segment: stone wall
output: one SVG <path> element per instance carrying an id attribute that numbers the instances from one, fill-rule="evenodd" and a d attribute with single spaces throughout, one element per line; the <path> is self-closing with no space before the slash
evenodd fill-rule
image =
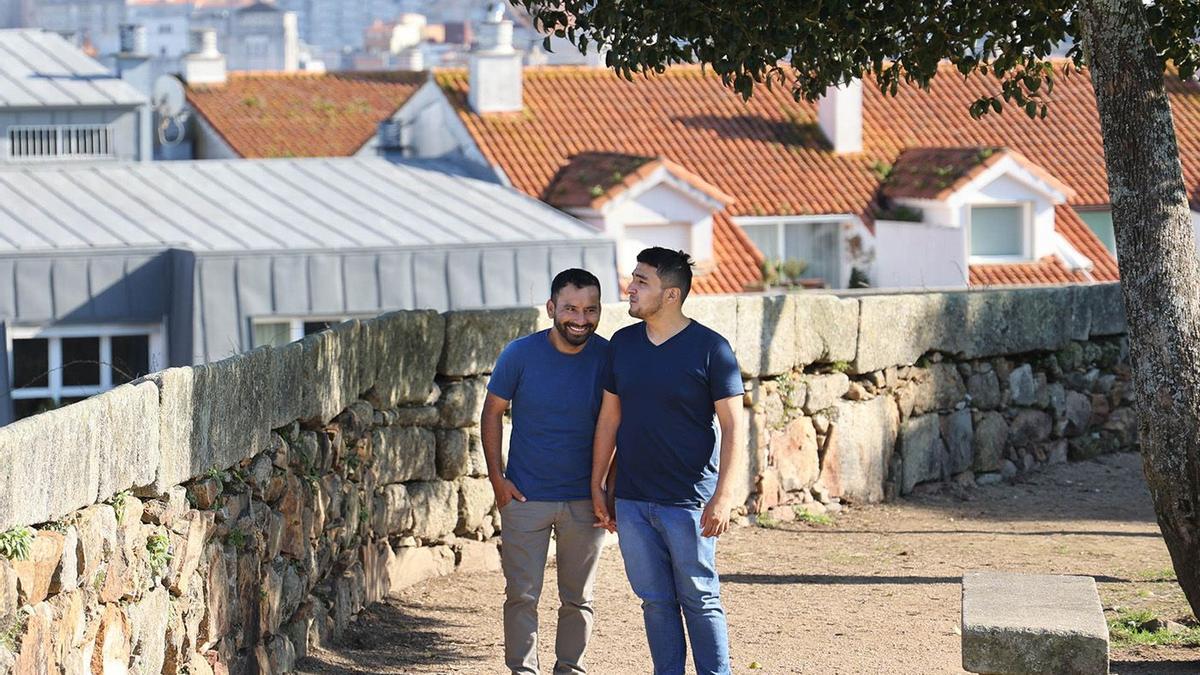
<path id="1" fill-rule="evenodd" d="M 205 366 L 170 369 L 83 402 L 0 428 L 0 668 L 0 673 L 65 672 L 286 672 L 310 647 L 335 638 L 362 607 L 429 576 L 498 566 L 495 532 L 499 529 L 476 427 L 489 371 L 507 341 L 549 324 L 539 309 L 466 312 L 403 312 L 348 323 L 281 348 L 266 348 Z M 949 479 L 957 485 L 1002 480 L 1045 463 L 1135 446 L 1119 291 L 1114 285 L 974 293 L 837 297 L 821 295 L 692 298 L 688 313 L 730 338 L 744 370 L 750 469 L 744 489 L 747 510 L 787 515 L 794 501 L 811 510 L 836 510 L 845 501 L 871 502 Z M 605 307 L 602 335 L 631 322 L 620 304 Z"/>

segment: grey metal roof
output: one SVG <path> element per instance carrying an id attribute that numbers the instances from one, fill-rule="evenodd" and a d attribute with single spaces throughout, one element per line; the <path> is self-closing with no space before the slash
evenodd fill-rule
<path id="1" fill-rule="evenodd" d="M 519 192 L 494 183 L 370 157 L 247 160 L 223 160 L 25 167 L 0 171 L 0 253 L 32 251 L 170 246 L 202 251 L 334 250 L 552 241 L 604 238 L 596 229 Z"/>
<path id="2" fill-rule="evenodd" d="M 144 95 L 56 33 L 33 29 L 0 30 L 0 107 L 73 107 L 77 106 L 138 105 L 148 101 Z"/>

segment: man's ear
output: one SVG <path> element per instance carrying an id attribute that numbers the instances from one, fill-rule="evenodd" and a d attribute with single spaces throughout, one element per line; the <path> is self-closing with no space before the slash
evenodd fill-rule
<path id="1" fill-rule="evenodd" d="M 679 301 L 681 294 L 681 289 L 674 287 L 666 289 L 666 294 L 667 298 L 674 301 Z"/>
<path id="2" fill-rule="evenodd" d="M 547 315 L 550 319 L 554 319 L 555 311 L 554 313 L 555 308 L 553 299 L 549 299 L 546 304 L 546 309 Z"/>

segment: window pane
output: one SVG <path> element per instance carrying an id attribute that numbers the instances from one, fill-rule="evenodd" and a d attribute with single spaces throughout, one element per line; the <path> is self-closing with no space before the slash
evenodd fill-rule
<path id="1" fill-rule="evenodd" d="M 1023 208 L 1019 206 L 976 206 L 971 208 L 971 218 L 970 243 L 972 256 L 1023 256 Z"/>
<path id="2" fill-rule="evenodd" d="M 255 323 L 253 327 L 253 345 L 255 348 L 266 345 L 279 346 L 285 345 L 291 342 L 291 326 L 289 322 L 270 322 L 268 323 Z"/>
<path id="3" fill-rule="evenodd" d="M 341 320 L 330 320 L 328 321 L 306 321 L 303 325 L 303 333 L 305 336 L 322 331 L 326 329 L 341 323 Z"/>
<path id="4" fill-rule="evenodd" d="M 53 409 L 58 407 L 52 399 L 46 398 L 36 398 L 32 399 L 13 399 L 14 413 L 14 419 L 20 419 Z"/>
<path id="5" fill-rule="evenodd" d="M 16 339 L 12 340 L 13 350 L 12 354 L 14 375 L 13 382 L 13 388 L 33 387 L 44 387 L 49 386 L 48 372 L 49 368 L 48 347 L 48 340 L 43 338 L 35 339 Z"/>
<path id="6" fill-rule="evenodd" d="M 133 335 L 129 336 L 112 336 L 112 383 L 116 385 L 129 382 L 150 372 L 149 353 L 149 335 Z"/>
<path id="7" fill-rule="evenodd" d="M 81 338 L 62 338 L 62 382 L 64 386 L 100 385 L 100 337 L 83 337 Z"/>
<path id="8" fill-rule="evenodd" d="M 741 226 L 746 234 L 767 259 L 777 259 L 781 257 L 778 244 L 778 225 L 774 224 L 755 224 Z"/>
<path id="9" fill-rule="evenodd" d="M 1111 211 L 1081 211 L 1077 212 L 1080 217 L 1096 235 L 1109 251 L 1115 253 L 1115 236 Z"/>

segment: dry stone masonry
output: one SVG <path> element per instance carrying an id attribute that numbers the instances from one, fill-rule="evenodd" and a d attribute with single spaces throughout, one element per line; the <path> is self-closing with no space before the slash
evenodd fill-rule
<path id="1" fill-rule="evenodd" d="M 548 325 L 540 309 L 467 312 L 399 312 L 347 323 L 280 348 L 264 348 L 213 364 L 170 369 L 82 402 L 0 428 L 0 669 L 0 673 L 284 673 L 316 646 L 335 640 L 362 608 L 430 576 L 498 568 L 499 517 L 493 503 L 477 427 L 488 375 L 501 348 L 511 339 Z M 1010 479 L 1048 464 L 1136 447 L 1119 291 L 1115 285 L 914 295 L 720 297 L 689 300 L 690 313 L 731 340 L 744 370 L 750 469 L 744 489 L 746 512 L 787 516 L 798 503 L 811 512 L 836 511 L 846 503 L 873 502 L 948 483 L 958 488 Z M 622 305 L 606 305 L 601 335 L 632 322 Z"/>

